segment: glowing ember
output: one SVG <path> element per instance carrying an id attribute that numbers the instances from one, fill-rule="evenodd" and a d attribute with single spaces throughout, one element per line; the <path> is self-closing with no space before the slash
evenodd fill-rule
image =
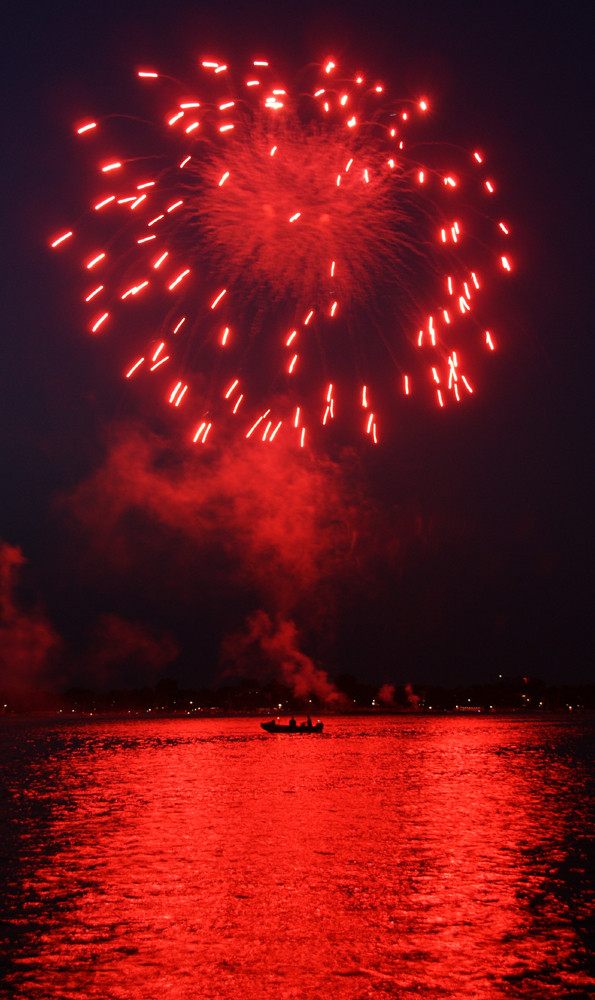
<path id="1" fill-rule="evenodd" d="M 188 90 L 154 70 L 137 70 L 137 81 L 159 95 L 163 138 L 143 157 L 135 150 L 114 149 L 102 123 L 92 119 L 75 129 L 82 142 L 100 143 L 96 177 L 113 185 L 91 198 L 91 209 L 114 234 L 108 249 L 83 253 L 82 271 L 101 265 L 102 283 L 80 296 L 93 310 L 86 323 L 90 332 L 131 328 L 130 305 L 139 298 L 150 311 L 149 343 L 132 348 L 123 375 L 139 384 L 159 378 L 162 398 L 187 416 L 188 439 L 203 443 L 225 437 L 229 421 L 243 437 L 270 443 L 288 438 L 302 448 L 316 426 L 330 428 L 336 413 L 376 444 L 398 400 L 422 394 L 440 408 L 469 397 L 477 380 L 478 352 L 495 350 L 481 310 L 481 291 L 513 267 L 508 252 L 509 223 L 488 220 L 486 200 L 498 199 L 498 185 L 484 174 L 485 152 L 456 155 L 427 141 L 430 100 L 391 101 L 385 85 L 361 76 L 347 78 L 332 58 L 323 62 L 294 97 L 265 60 L 254 61 L 234 85 L 228 64 L 208 58 L 196 65 L 197 81 Z M 51 241 L 51 246 L 76 252 L 77 234 L 69 229 Z M 142 354 L 154 359 L 146 366 L 136 359 Z M 172 338 L 190 317 L 174 346 Z"/>

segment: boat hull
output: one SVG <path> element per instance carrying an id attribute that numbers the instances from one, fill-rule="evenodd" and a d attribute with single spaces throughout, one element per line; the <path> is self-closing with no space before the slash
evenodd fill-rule
<path id="1" fill-rule="evenodd" d="M 322 733 L 324 723 L 320 722 L 310 727 L 302 726 L 291 727 L 285 724 L 279 724 L 274 721 L 261 723 L 261 727 L 267 732 L 273 734 L 282 733 L 305 735 L 318 733 Z"/>

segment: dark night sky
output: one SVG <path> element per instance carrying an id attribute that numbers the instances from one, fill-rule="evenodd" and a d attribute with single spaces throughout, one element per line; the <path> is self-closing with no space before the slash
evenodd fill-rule
<path id="1" fill-rule="evenodd" d="M 7 583 L 11 550 L 4 550 L 1 642 L 5 681 L 135 683 L 169 672 L 192 684 L 212 680 L 223 643 L 230 659 L 241 657 L 250 614 L 261 609 L 281 648 L 281 623 L 297 623 L 284 654 L 300 662 L 300 651 L 331 672 L 345 669 L 376 682 L 453 682 L 529 673 L 549 681 L 592 681 L 592 418 L 593 322 L 591 314 L 593 129 L 590 29 L 585 6 L 542 3 L 312 4 L 282 8 L 274 4 L 159 5 L 151 1 L 125 5 L 15 4 L 4 29 L 3 286 L 0 540 L 21 550 L 26 563 L 14 569 L 16 591 Z M 316 455 L 292 471 L 262 468 L 268 499 L 245 492 L 248 463 L 238 456 L 208 472 L 232 512 L 216 519 L 201 470 L 166 440 L 138 430 L 137 414 L 106 358 L 80 330 L 68 267 L 47 252 L 47 237 L 67 225 L 86 194 L 71 138 L 71 122 L 88 111 L 125 111 L 130 102 L 130 69 L 141 63 L 173 66 L 212 49 L 233 55 L 258 47 L 294 68 L 334 51 L 351 64 L 362 60 L 407 93 L 432 93 L 443 135 L 489 147 L 515 228 L 514 271 L 497 321 L 506 329 L 493 380 L 470 415 L 442 420 L 420 413 L 376 451 L 336 463 Z M 133 504 L 133 470 L 144 492 Z M 288 530 L 279 511 L 283 504 L 293 516 Z M 48 648 L 51 635 L 60 636 L 60 648 Z"/>

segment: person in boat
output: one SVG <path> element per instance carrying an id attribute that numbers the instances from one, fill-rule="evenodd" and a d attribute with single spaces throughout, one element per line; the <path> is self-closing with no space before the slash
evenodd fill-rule
<path id="1" fill-rule="evenodd" d="M 308 730 L 312 729 L 312 721 L 310 716 L 308 714 L 306 725 Z"/>
<path id="2" fill-rule="evenodd" d="M 289 722 L 289 728 L 293 730 L 297 728 L 297 724 L 295 719 L 292 714 L 292 716 Z"/>

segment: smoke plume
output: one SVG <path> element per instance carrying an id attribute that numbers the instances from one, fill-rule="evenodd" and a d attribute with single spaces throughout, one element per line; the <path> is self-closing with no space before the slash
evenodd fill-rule
<path id="1" fill-rule="evenodd" d="M 0 683 L 15 689 L 25 687 L 40 680 L 44 675 L 51 662 L 52 656 L 60 647 L 59 636 L 41 609 L 36 607 L 29 609 L 22 606 L 17 595 L 21 570 L 26 561 L 20 548 L 1 541 L 0 546 Z"/>
<path id="2" fill-rule="evenodd" d="M 315 665 L 310 658 L 300 651 L 298 644 L 298 631 L 293 621 L 281 620 L 272 621 L 266 612 L 259 610 L 248 617 L 245 630 L 227 638 L 224 644 L 223 654 L 225 661 L 233 665 L 233 673 L 239 672 L 265 680 L 275 677 L 289 687 L 296 698 L 304 699 L 311 694 L 323 704 L 338 703 L 343 697 L 329 680 L 326 672 Z"/>

